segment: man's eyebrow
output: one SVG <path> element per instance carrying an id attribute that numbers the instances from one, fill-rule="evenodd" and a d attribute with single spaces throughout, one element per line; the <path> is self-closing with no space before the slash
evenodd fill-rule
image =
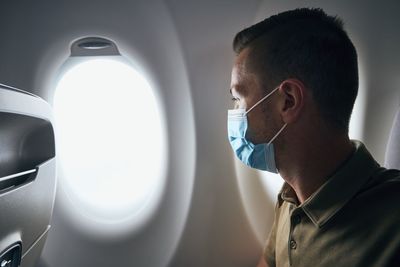
<path id="1" fill-rule="evenodd" d="M 237 92 L 238 85 L 237 84 L 233 84 L 229 89 L 230 94 L 233 95 L 232 89 L 233 90 L 234 88 Z"/>
<path id="2" fill-rule="evenodd" d="M 233 94 L 232 91 L 234 88 L 237 92 L 238 90 L 239 85 L 238 84 L 234 84 L 230 87 L 229 91 L 232 95 Z"/>
<path id="3" fill-rule="evenodd" d="M 245 93 L 244 87 L 239 84 L 235 84 L 231 86 L 229 90 L 230 94 L 232 94 L 233 96 L 232 89 L 236 89 L 235 90 L 238 94 L 242 94 L 241 95 Z"/>

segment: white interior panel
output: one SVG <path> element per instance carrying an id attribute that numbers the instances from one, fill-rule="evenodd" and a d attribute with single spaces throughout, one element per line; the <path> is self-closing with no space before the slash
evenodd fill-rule
<path id="1" fill-rule="evenodd" d="M 165 182 L 160 198 L 148 219 L 138 227 L 132 227 L 120 234 L 103 235 L 94 233 L 73 217 L 65 204 L 66 195 L 62 183 L 58 184 L 51 229 L 38 267 L 142 266 L 146 267 L 179 266 L 185 267 L 224 266 L 255 266 L 272 222 L 276 195 L 282 183 L 280 177 L 251 170 L 235 159 L 228 142 L 226 129 L 227 111 L 231 106 L 229 93 L 231 68 L 233 62 L 232 39 L 238 31 L 278 12 L 299 7 L 321 6 L 329 14 L 336 14 L 343 18 L 346 28 L 358 51 L 360 75 L 360 90 L 350 128 L 350 137 L 362 140 L 382 164 L 390 127 L 400 101 L 399 79 L 400 55 L 398 51 L 400 20 L 397 13 L 399 5 L 397 0 L 387 0 L 384 4 L 371 0 L 333 0 L 321 1 L 289 0 L 285 1 L 259 0 L 188 1 L 184 0 L 114 0 L 89 0 L 81 1 L 59 0 L 41 0 L 31 1 L 15 0 L 0 2 L 0 82 L 32 92 L 52 103 L 57 84 L 68 67 L 71 44 L 77 39 L 90 36 L 104 37 L 115 42 L 121 55 L 144 75 L 151 85 L 162 116 L 166 142 Z M 63 180 L 65 174 L 61 166 L 58 170 L 58 181 Z M 146 125 L 136 125 L 138 131 L 146 131 Z"/>

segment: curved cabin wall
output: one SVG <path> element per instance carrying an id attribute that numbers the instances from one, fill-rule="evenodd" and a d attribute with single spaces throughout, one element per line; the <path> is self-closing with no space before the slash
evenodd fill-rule
<path id="1" fill-rule="evenodd" d="M 149 81 L 160 104 L 160 110 L 164 113 L 168 148 L 168 164 L 165 172 L 166 183 L 157 208 L 146 224 L 139 227 L 133 227 L 121 235 L 96 235 L 88 231 L 73 219 L 65 204 L 65 193 L 61 185 L 58 191 L 53 219 L 54 229 L 50 235 L 43 255 L 42 264 L 50 266 L 115 266 L 117 259 L 118 265 L 125 266 L 133 265 L 144 266 L 164 266 L 171 260 L 184 228 L 191 197 L 194 175 L 195 143 L 192 100 L 186 70 L 173 24 L 162 2 L 155 1 L 132 2 L 124 5 L 112 4 L 107 1 L 86 1 L 79 4 L 79 14 L 75 5 L 60 7 L 60 3 L 48 2 L 45 6 L 57 14 L 56 24 L 48 29 L 48 42 L 43 42 L 44 47 L 40 49 L 41 61 L 36 72 L 39 91 L 51 102 L 57 80 L 61 77 L 60 68 L 68 57 L 71 41 L 86 36 L 103 36 L 115 41 L 122 56 L 139 68 Z M 49 27 L 45 20 L 38 21 L 36 27 Z M 137 131 L 146 131 L 146 125 L 138 125 Z M 99 8 L 100 12 L 93 12 L 93 3 Z M 86 219 L 79 214 L 73 214 L 81 220 Z M 59 173 L 60 180 L 64 179 L 62 169 Z M 117 223 L 107 228 L 121 226 Z M 67 26 L 63 21 L 71 21 Z M 132 99 L 132 104 L 140 99 Z M 133 119 L 125 123 L 135 123 Z M 141 140 L 146 143 L 152 140 Z M 137 114 L 143 117 L 147 114 Z M 182 158 L 186 160 L 182 165 Z"/>
<path id="2" fill-rule="evenodd" d="M 15 58 L 4 55 L 3 60 L 10 62 L 2 77 L 9 82 L 23 86 L 34 85 L 33 91 L 51 102 L 58 79 L 61 77 L 60 68 L 69 56 L 70 45 L 74 40 L 87 36 L 103 36 L 115 41 L 121 53 L 127 60 L 135 63 L 148 78 L 161 105 L 160 109 L 165 113 L 168 150 L 168 164 L 166 172 L 167 181 L 160 203 L 151 219 L 146 225 L 136 229 L 132 229 L 123 236 L 100 237 L 86 232 L 70 218 L 62 200 L 65 199 L 62 186 L 58 188 L 53 219 L 54 228 L 50 233 L 41 264 L 48 266 L 115 266 L 117 260 L 120 266 L 136 265 L 141 266 L 162 266 L 167 265 L 174 253 L 184 228 L 191 196 L 194 177 L 195 139 L 191 93 L 184 62 L 175 30 L 165 6 L 162 1 L 134 1 L 117 3 L 106 1 L 61 2 L 43 1 L 39 3 L 25 3 L 21 6 L 17 3 L 1 6 L 0 12 L 5 14 L 1 21 L 6 24 L 15 26 L 13 31 L 24 38 L 25 43 L 29 43 L 30 48 L 21 47 L 17 36 L 0 26 L 4 33 L 10 33 L 10 43 L 14 43 L 14 47 L 5 44 L 0 50 L 9 52 L 21 49 L 19 59 L 24 58 L 23 62 L 15 62 Z M 26 68 L 17 67 L 19 73 L 12 72 L 13 66 L 23 64 Z M 59 180 L 63 179 L 63 171 L 59 169 Z M 146 125 L 140 125 L 141 130 L 146 130 Z M 33 37 L 32 32 L 41 32 Z M 132 103 L 139 100 L 132 98 Z M 7 16 L 8 11 L 13 15 Z"/>
<path id="3" fill-rule="evenodd" d="M 236 165 L 226 137 L 226 110 L 231 107 L 228 93 L 233 53 L 231 47 L 232 37 L 240 30 L 267 16 L 283 10 L 310 5 L 309 1 L 289 0 L 284 2 L 251 0 L 247 1 L 186 1 L 182 0 L 148 1 L 112 1 L 100 0 L 70 1 L 39 0 L 30 2 L 16 1 L 2 1 L 0 5 L 0 30 L 3 40 L 0 44 L 0 81 L 24 88 L 31 88 L 33 92 L 51 102 L 58 76 L 58 70 L 68 57 L 71 41 L 86 36 L 103 36 L 115 41 L 122 55 L 141 66 L 151 80 L 165 111 L 169 150 L 168 179 L 159 211 L 145 228 L 123 238 L 104 240 L 97 240 L 82 233 L 78 226 L 71 223 L 59 202 L 56 203 L 53 221 L 54 226 L 42 257 L 42 266 L 53 267 L 76 266 L 115 266 L 115 259 L 122 266 L 197 266 L 254 266 L 261 252 L 262 245 L 268 231 L 267 222 L 271 221 L 273 201 L 277 198 L 269 187 L 264 191 L 259 173 L 249 171 L 242 165 Z M 371 0 L 361 1 L 332 0 L 317 4 L 329 13 L 343 17 L 358 49 L 360 58 L 360 69 L 364 74 L 362 89 L 364 93 L 365 110 L 361 107 L 361 121 L 358 134 L 381 163 L 389 129 L 399 100 L 398 80 L 399 58 L 395 45 L 399 42 L 397 0 L 388 0 L 384 4 Z"/>

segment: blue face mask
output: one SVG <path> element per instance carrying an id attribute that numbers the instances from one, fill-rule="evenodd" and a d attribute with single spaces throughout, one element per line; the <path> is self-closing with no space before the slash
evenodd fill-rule
<path id="1" fill-rule="evenodd" d="M 245 137 L 248 126 L 247 117 L 247 113 L 248 113 L 259 104 L 280 88 L 277 87 L 248 110 L 242 109 L 238 109 L 228 110 L 228 133 L 229 141 L 237 157 L 245 164 L 253 168 L 274 173 L 278 173 L 275 162 L 275 156 L 274 147 L 272 143 L 288 124 L 285 124 L 269 142 L 255 145 L 248 140 Z"/>

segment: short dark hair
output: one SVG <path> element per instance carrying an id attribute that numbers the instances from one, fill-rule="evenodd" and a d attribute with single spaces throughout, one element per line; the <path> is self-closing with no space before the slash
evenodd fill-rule
<path id="1" fill-rule="evenodd" d="M 296 78 L 303 82 L 310 91 L 323 117 L 339 129 L 347 131 L 350 118 L 358 90 L 358 70 L 356 50 L 344 29 L 342 20 L 336 16 L 329 16 L 321 9 L 302 8 L 284 12 L 270 17 L 250 27 L 243 30 L 236 35 L 233 42 L 233 49 L 238 55 L 245 47 L 250 47 L 249 58 L 249 63 L 259 75 L 265 86 L 273 87 L 287 78 Z"/>

